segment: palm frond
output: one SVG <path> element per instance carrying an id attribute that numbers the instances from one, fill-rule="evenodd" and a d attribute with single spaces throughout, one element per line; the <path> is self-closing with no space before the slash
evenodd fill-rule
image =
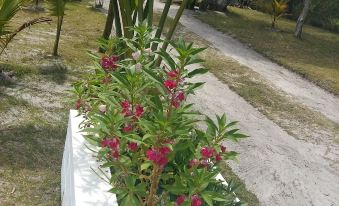
<path id="1" fill-rule="evenodd" d="M 1 0 L 0 3 L 0 35 L 3 35 L 9 33 L 8 29 L 8 24 L 10 21 L 14 16 L 20 9 L 20 7 L 25 0 Z"/>
<path id="2" fill-rule="evenodd" d="M 28 28 L 33 25 L 41 23 L 46 23 L 52 21 L 52 19 L 51 18 L 43 17 L 39 17 L 41 18 L 37 18 L 24 23 L 25 24 L 23 24 L 13 32 L 7 35 L 4 35 L 0 36 L 0 55 L 1 55 L 10 42 L 18 33 L 27 28 Z"/>

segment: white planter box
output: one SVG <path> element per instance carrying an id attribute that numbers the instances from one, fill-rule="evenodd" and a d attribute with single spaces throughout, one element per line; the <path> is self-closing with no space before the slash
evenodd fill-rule
<path id="1" fill-rule="evenodd" d="M 94 153 L 89 148 L 94 149 L 98 149 L 88 143 L 80 133 L 79 124 L 84 120 L 82 116 L 77 116 L 78 112 L 75 110 L 71 110 L 70 113 L 64 151 L 63 155 L 61 175 L 61 194 L 62 206 L 118 206 L 115 194 L 107 192 L 111 187 L 104 179 L 99 177 L 100 172 L 98 169 L 100 165 L 97 161 Z M 227 185 L 227 183 L 220 173 L 216 178 L 217 179 L 223 181 L 223 184 Z M 110 174 L 108 171 L 104 174 L 110 178 Z M 235 201 L 239 201 L 237 197 Z"/>
<path id="2" fill-rule="evenodd" d="M 76 117 L 78 113 L 76 110 L 71 110 L 70 113 L 63 157 L 61 175 L 61 194 L 62 206 L 118 206 L 115 194 L 107 192 L 111 187 L 108 183 L 98 176 L 100 173 L 98 170 L 99 164 L 96 160 L 95 154 L 87 148 L 93 148 L 93 146 L 87 143 L 87 142 L 79 132 L 79 125 L 83 120 L 83 116 Z M 105 175 L 110 176 L 108 172 Z"/>

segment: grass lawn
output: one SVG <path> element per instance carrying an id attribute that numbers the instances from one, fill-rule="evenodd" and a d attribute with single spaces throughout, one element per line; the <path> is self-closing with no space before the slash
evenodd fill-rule
<path id="1" fill-rule="evenodd" d="M 101 34 L 104 27 L 105 15 L 89 8 L 89 0 L 84 0 L 80 3 L 72 2 L 68 3 L 60 44 L 60 57 L 56 58 L 50 56 L 53 48 L 55 33 L 56 23 L 36 25 L 18 35 L 0 59 L 0 67 L 6 71 L 13 71 L 16 79 L 12 84 L 0 85 L 0 206 L 21 205 L 60 205 L 60 177 L 61 163 L 68 118 L 68 111 L 73 103 L 69 99 L 69 94 L 66 90 L 70 89 L 70 83 L 89 70 L 84 68 L 91 62 L 86 53 L 87 50 L 97 51 L 97 45 L 96 40 Z M 14 19 L 13 28 L 28 19 L 40 16 L 49 16 L 46 12 L 35 13 L 28 11 L 20 11 Z"/>
<path id="2" fill-rule="evenodd" d="M 244 43 L 249 45 L 259 52 L 280 64 L 308 79 L 323 88 L 337 95 L 339 94 L 339 34 L 332 33 L 328 31 L 306 25 L 303 32 L 303 40 L 298 40 L 293 35 L 295 22 L 287 19 L 280 19 L 277 24 L 277 29 L 273 31 L 270 27 L 271 17 L 266 14 L 252 10 L 230 7 L 228 14 L 209 11 L 204 13 L 199 13 L 195 16 L 202 21 L 223 32 L 230 34 Z"/>

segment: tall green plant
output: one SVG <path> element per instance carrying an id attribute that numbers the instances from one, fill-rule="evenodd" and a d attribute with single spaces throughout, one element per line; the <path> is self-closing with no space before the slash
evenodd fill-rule
<path id="1" fill-rule="evenodd" d="M 133 39 L 136 34 L 131 28 L 135 25 L 145 24 L 145 26 L 152 27 L 154 22 L 153 15 L 154 0 L 113 0 L 113 7 L 115 19 L 115 26 L 116 36 L 125 38 L 129 39 Z M 164 48 L 166 48 L 168 44 L 167 41 L 171 39 L 175 29 L 184 10 L 189 0 L 183 0 L 174 20 L 169 27 L 169 31 L 166 37 L 166 40 Z M 155 35 L 155 38 L 159 38 L 162 34 L 167 16 L 173 0 L 166 0 L 165 6 L 158 24 L 158 28 Z M 152 46 L 152 50 L 156 50 L 158 46 L 158 43 L 154 43 Z M 131 52 L 126 52 L 127 57 L 131 55 Z M 128 50 L 129 49 L 127 45 L 124 47 Z M 148 45 L 146 47 L 148 48 L 152 45 Z"/>
<path id="2" fill-rule="evenodd" d="M 272 28 L 275 28 L 276 22 L 277 20 L 287 12 L 288 6 L 287 1 L 285 0 L 272 0 L 271 5 L 272 7 L 270 12 L 272 16 L 272 25 L 271 23 Z"/>
<path id="3" fill-rule="evenodd" d="M 58 56 L 58 51 L 60 38 L 64 15 L 65 15 L 65 8 L 67 0 L 50 0 L 51 6 L 50 11 L 51 9 L 51 15 L 57 17 L 57 26 L 56 37 L 53 50 L 53 54 L 54 56 Z"/>

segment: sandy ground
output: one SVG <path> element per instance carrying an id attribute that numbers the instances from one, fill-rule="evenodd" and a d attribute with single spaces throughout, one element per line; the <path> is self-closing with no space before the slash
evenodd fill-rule
<path id="1" fill-rule="evenodd" d="M 252 137 L 236 144 L 226 143 L 228 147 L 240 152 L 239 163 L 230 162 L 230 164 L 235 173 L 244 181 L 246 185 L 258 198 L 262 205 L 273 206 L 285 205 L 298 206 L 310 205 L 321 206 L 332 206 L 339 205 L 339 172 L 334 161 L 339 159 L 339 149 L 337 145 L 313 144 L 298 140 L 289 135 L 278 126 L 264 116 L 238 95 L 229 89 L 227 85 L 222 84 L 213 74 L 209 73 L 193 80 L 207 82 L 189 101 L 196 103 L 196 108 L 212 118 L 215 113 L 219 114 L 226 113 L 231 120 L 238 120 L 240 129 Z M 296 97 L 302 103 L 324 114 L 334 121 L 339 122 L 339 104 L 337 98 L 285 69 L 275 64 L 244 46 L 235 40 L 194 19 L 188 11 L 181 19 L 181 23 L 190 30 L 209 41 L 226 55 L 231 57 L 262 75 L 284 91 Z M 156 2 L 156 8 L 161 11 L 163 4 Z M 172 9 L 170 17 L 175 13 Z"/>

